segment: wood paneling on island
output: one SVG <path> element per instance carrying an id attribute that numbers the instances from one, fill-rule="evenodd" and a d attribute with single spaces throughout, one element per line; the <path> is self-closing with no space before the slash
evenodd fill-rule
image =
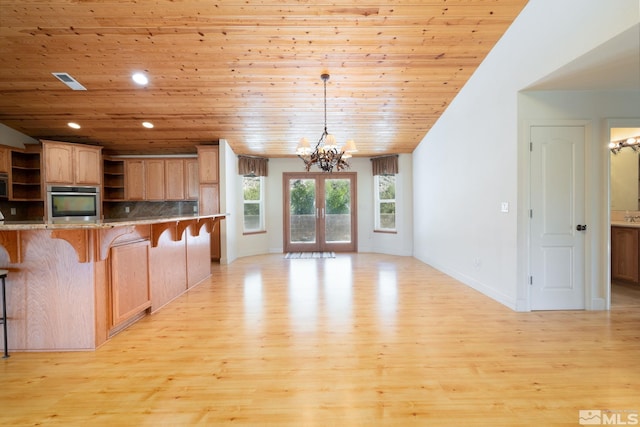
<path id="1" fill-rule="evenodd" d="M 165 218 L 129 221 L 58 225 L 41 223 L 0 225 L 0 267 L 10 270 L 7 278 L 8 334 L 10 350 L 92 350 L 104 343 L 109 337 L 148 312 L 155 311 L 210 275 L 210 233 L 223 215 L 201 217 Z M 148 283 L 148 292 L 142 287 L 133 288 L 132 282 Z M 136 257 L 129 256 L 129 249 L 135 249 Z M 148 271 L 148 278 L 141 274 Z"/>
<path id="2" fill-rule="evenodd" d="M 80 263 L 73 247 L 66 241 L 52 238 L 47 230 L 20 231 L 22 242 L 22 262 L 18 264 L 9 263 L 6 252 L 0 250 L 0 262 L 9 272 L 7 279 L 8 337 L 10 349 L 48 350 L 92 349 L 96 347 L 95 332 L 95 273 L 104 269 L 96 269 L 96 263 Z"/>

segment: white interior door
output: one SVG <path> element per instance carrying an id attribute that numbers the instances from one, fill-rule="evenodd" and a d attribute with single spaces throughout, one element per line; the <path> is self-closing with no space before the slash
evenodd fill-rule
<path id="1" fill-rule="evenodd" d="M 531 126 L 531 194 L 530 231 L 531 241 L 530 280 L 531 284 L 530 303 L 532 310 L 585 309 L 585 237 L 589 231 L 585 219 L 585 157 L 584 153 L 585 141 L 585 128 L 581 126 Z"/>

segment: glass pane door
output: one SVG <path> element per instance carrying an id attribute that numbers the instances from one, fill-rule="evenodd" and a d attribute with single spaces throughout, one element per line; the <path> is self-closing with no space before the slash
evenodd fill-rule
<path id="1" fill-rule="evenodd" d="M 315 179 L 289 179 L 289 243 L 294 244 L 315 245 L 318 241 L 317 237 L 316 218 L 317 214 L 316 203 L 316 188 L 317 184 Z"/>
<path id="2" fill-rule="evenodd" d="M 351 242 L 351 183 L 349 179 L 326 179 L 324 182 L 324 209 L 325 243 L 347 243 Z"/>
<path id="3" fill-rule="evenodd" d="M 342 172 L 338 174 L 312 173 L 285 173 L 283 186 L 284 204 L 284 252 L 332 251 L 347 252 L 357 251 L 355 202 L 356 198 L 355 191 L 356 173 Z"/>

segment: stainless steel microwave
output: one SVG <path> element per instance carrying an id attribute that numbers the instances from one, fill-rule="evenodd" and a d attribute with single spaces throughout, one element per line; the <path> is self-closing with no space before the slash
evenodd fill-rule
<path id="1" fill-rule="evenodd" d="M 101 219 L 101 211 L 100 207 L 101 203 L 99 187 L 54 186 L 47 186 L 47 205 L 48 221 L 56 223 L 69 222 L 91 222 Z"/>

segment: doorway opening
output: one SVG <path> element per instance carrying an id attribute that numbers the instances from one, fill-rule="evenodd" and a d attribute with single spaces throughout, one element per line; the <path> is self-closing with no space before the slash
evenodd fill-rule
<path id="1" fill-rule="evenodd" d="M 611 250 L 608 261 L 609 265 L 609 299 L 611 308 L 636 307 L 640 305 L 640 155 L 630 148 L 624 148 L 616 154 L 609 152 L 609 195 L 610 205 L 609 217 L 610 221 L 609 246 Z M 609 129 L 610 140 L 615 141 L 625 139 L 632 136 L 640 135 L 640 119 L 611 125 Z"/>

